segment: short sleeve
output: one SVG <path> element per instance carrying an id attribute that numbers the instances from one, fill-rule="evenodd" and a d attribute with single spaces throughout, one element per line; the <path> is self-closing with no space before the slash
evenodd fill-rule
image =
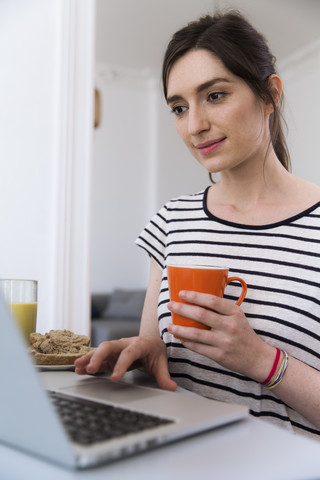
<path id="1" fill-rule="evenodd" d="M 135 244 L 146 250 L 149 255 L 157 262 L 162 269 L 166 268 L 165 267 L 166 246 L 167 238 L 167 209 L 165 205 L 151 220 L 144 229 L 136 240 Z"/>

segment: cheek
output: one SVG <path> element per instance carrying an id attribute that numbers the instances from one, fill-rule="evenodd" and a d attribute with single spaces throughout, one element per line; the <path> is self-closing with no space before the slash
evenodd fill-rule
<path id="1" fill-rule="evenodd" d="M 233 124 L 238 135 L 244 142 L 255 143 L 260 141 L 263 137 L 264 130 L 265 118 L 261 110 L 254 109 L 252 110 L 243 108 L 236 113 L 233 117 Z"/>
<path id="2" fill-rule="evenodd" d="M 187 125 L 187 123 L 183 120 L 185 119 L 175 119 L 175 125 L 176 131 L 184 143 L 188 144 Z"/>

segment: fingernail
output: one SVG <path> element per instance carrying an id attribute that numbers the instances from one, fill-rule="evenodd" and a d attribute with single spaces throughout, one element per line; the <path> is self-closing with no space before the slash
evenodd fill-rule
<path id="1" fill-rule="evenodd" d="M 95 373 L 96 369 L 93 364 L 89 363 L 87 366 L 87 371 L 93 373 Z"/>

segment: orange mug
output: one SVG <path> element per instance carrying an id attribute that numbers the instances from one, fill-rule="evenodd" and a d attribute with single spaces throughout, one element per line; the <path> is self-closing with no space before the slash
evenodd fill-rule
<path id="1" fill-rule="evenodd" d="M 223 297 L 226 286 L 233 281 L 237 281 L 241 283 L 242 287 L 242 291 L 240 296 L 236 303 L 238 305 L 242 304 L 247 292 L 247 285 L 245 281 L 238 277 L 229 277 L 229 268 L 207 266 L 193 265 L 186 266 L 182 265 L 168 265 L 167 269 L 170 299 L 172 301 L 186 303 L 179 296 L 180 290 L 187 290 L 211 294 L 216 296 Z M 210 327 L 199 322 L 174 313 L 172 313 L 173 324 L 204 329 L 210 329 Z"/>

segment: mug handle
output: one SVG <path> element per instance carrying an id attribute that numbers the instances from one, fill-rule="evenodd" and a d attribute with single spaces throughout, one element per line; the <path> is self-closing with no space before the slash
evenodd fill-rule
<path id="1" fill-rule="evenodd" d="M 247 285 L 245 281 L 239 277 L 229 277 L 227 280 L 227 286 L 230 282 L 235 281 L 237 281 L 241 283 L 242 287 L 242 291 L 240 296 L 236 303 L 237 305 L 241 305 L 246 295 L 247 291 Z"/>

